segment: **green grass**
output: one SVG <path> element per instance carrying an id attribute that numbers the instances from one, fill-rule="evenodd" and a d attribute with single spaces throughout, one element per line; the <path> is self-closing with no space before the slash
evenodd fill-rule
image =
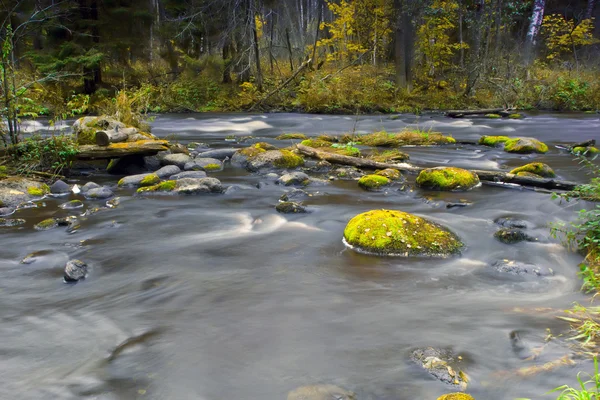
<path id="1" fill-rule="evenodd" d="M 580 372 L 577 375 L 578 387 L 571 387 L 567 385 L 563 385 L 556 388 L 548 393 L 553 393 L 560 392 L 560 393 L 556 400 L 598 400 L 600 397 L 600 377 L 598 359 L 594 356 L 594 372 L 591 374 Z"/>

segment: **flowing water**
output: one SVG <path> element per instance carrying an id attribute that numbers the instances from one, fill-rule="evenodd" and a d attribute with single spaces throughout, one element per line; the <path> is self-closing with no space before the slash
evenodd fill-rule
<path id="1" fill-rule="evenodd" d="M 224 171 L 212 174 L 226 184 L 242 184 L 255 187 L 226 195 L 144 198 L 133 196 L 133 190 L 116 190 L 121 199 L 120 207 L 81 220 L 81 230 L 71 235 L 61 229 L 42 232 L 33 231 L 32 225 L 47 217 L 82 213 L 58 208 L 68 198 L 47 198 L 46 207 L 18 211 L 15 217 L 27 219 L 27 226 L 0 230 L 0 399 L 225 399 L 268 400 L 285 399 L 287 392 L 301 385 L 331 383 L 356 392 L 359 399 L 432 399 L 451 390 L 409 361 L 411 350 L 426 346 L 448 347 L 463 357 L 464 368 L 471 379 L 468 391 L 478 399 L 551 398 L 543 393 L 563 383 L 574 383 L 577 370 L 591 368 L 589 362 L 523 378 L 514 371 L 558 359 L 570 351 L 561 341 L 547 345 L 536 361 L 523 360 L 513 350 L 509 336 L 515 330 L 534 347 L 543 344 L 547 327 L 557 334 L 567 327 L 548 308 L 566 309 L 575 301 L 585 301 L 576 273 L 581 257 L 569 253 L 549 235 L 548 223 L 572 220 L 583 204 L 562 204 L 547 193 L 483 186 L 462 194 L 413 191 L 364 192 L 351 180 L 307 188 L 314 195 L 307 201 L 311 214 L 278 215 L 273 208 L 285 189 L 260 176 L 227 166 Z M 440 131 L 461 139 L 476 140 L 482 134 L 537 137 L 552 146 L 547 155 L 523 156 L 467 145 L 404 149 L 418 165 L 447 165 L 483 169 L 505 169 L 535 160 L 549 163 L 562 179 L 584 181 L 588 178 L 571 156 L 553 147 L 558 143 L 598 138 L 599 116 L 539 115 L 522 120 L 448 119 L 438 116 L 404 116 L 395 121 L 381 116 L 350 117 L 285 114 L 249 115 L 201 115 L 157 116 L 152 131 L 159 136 L 173 135 L 181 142 L 205 142 L 216 148 L 244 145 L 224 140 L 229 136 L 253 136 L 281 146 L 273 137 L 285 132 L 301 132 L 313 137 L 322 133 L 369 132 L 383 128 L 393 131 L 410 125 Z M 461 257 L 445 259 L 380 258 L 358 254 L 345 248 L 341 239 L 346 222 L 358 213 L 379 208 L 406 210 L 447 226 L 461 237 L 468 246 Z M 494 240 L 494 219 L 506 216 L 523 218 L 538 241 L 507 245 Z M 489 264 L 504 258 L 552 268 L 554 277 L 517 279 L 491 273 Z M 92 268 L 87 279 L 73 286 L 62 283 L 62 271 L 68 258 L 84 259 Z M 19 264 L 25 254 L 47 250 L 34 265 Z M 465 199 L 473 203 L 470 207 L 447 209 L 445 204 Z M 116 178 L 94 175 L 92 181 L 115 184 Z M 86 208 L 100 205 L 86 200 Z"/>

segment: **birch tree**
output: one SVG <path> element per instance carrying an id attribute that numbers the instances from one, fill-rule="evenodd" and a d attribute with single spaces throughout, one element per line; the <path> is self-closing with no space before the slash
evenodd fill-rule
<path id="1" fill-rule="evenodd" d="M 524 53 L 525 61 L 528 64 L 532 63 L 534 48 L 536 44 L 536 40 L 543 20 L 545 8 L 545 0 L 534 0 L 532 13 L 526 37 Z"/>

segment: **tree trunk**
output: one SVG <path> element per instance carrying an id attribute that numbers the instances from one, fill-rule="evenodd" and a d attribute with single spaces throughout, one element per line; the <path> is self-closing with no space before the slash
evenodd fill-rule
<path id="1" fill-rule="evenodd" d="M 590 19 L 592 18 L 595 5 L 595 0 L 588 0 L 587 5 L 586 13 L 585 15 L 585 19 Z"/>
<path id="2" fill-rule="evenodd" d="M 524 60 L 527 65 L 531 64 L 533 60 L 534 54 L 534 50 L 538 33 L 542 23 L 545 9 L 545 0 L 534 0 L 532 15 L 526 37 L 524 51 Z"/>
<path id="3" fill-rule="evenodd" d="M 259 92 L 263 92 L 263 80 L 260 59 L 259 47 L 257 29 L 256 24 L 256 20 L 255 5 L 253 0 L 248 0 L 248 15 L 249 15 L 252 32 L 253 42 L 255 61 L 256 71 L 256 81 Z"/>
<path id="4" fill-rule="evenodd" d="M 412 84 L 411 68 L 412 62 L 412 45 L 411 24 L 408 7 L 408 0 L 394 0 L 394 6 L 396 14 L 395 39 L 395 58 L 396 82 L 399 88 L 403 88 L 410 91 Z"/>
<path id="5" fill-rule="evenodd" d="M 287 47 L 289 55 L 290 71 L 292 72 L 294 71 L 293 56 L 292 48 L 290 39 L 289 28 L 286 28 L 285 33 L 286 31 L 286 39 Z"/>
<path id="6" fill-rule="evenodd" d="M 111 130 L 109 131 L 97 131 L 95 137 L 96 144 L 99 146 L 107 146 L 111 143 L 125 142 L 129 137 L 128 133 L 124 130 Z"/>

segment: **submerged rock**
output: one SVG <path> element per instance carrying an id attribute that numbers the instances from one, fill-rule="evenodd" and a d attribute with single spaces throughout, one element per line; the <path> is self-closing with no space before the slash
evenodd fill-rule
<path id="1" fill-rule="evenodd" d="M 430 347 L 421 349 L 417 349 L 412 352 L 410 356 L 411 360 L 424 369 L 431 375 L 440 381 L 453 386 L 460 390 L 465 390 L 467 386 L 468 380 L 466 374 L 457 367 L 458 362 L 451 351 Z"/>
<path id="2" fill-rule="evenodd" d="M 280 197 L 280 201 L 284 202 L 291 201 L 299 200 L 307 198 L 311 196 L 309 193 L 304 190 L 300 189 L 294 189 L 285 193 Z"/>
<path id="3" fill-rule="evenodd" d="M 497 231 L 494 235 L 494 237 L 503 243 L 508 244 L 513 244 L 524 241 L 536 241 L 536 239 L 528 235 L 523 231 L 518 229 L 504 228 Z"/>
<path id="4" fill-rule="evenodd" d="M 268 168 L 293 169 L 302 166 L 304 162 L 303 158 L 287 150 L 270 150 L 268 151 L 261 152 L 255 156 L 249 158 L 246 167 L 249 170 L 254 172 Z"/>
<path id="5" fill-rule="evenodd" d="M 192 178 L 199 179 L 207 177 L 207 176 L 206 172 L 202 171 L 185 171 L 171 176 L 169 180 L 177 180 L 187 178 Z"/>
<path id="6" fill-rule="evenodd" d="M 539 267 L 535 265 L 512 260 L 498 260 L 489 266 L 499 273 L 504 273 L 516 275 L 528 275 L 541 277 L 544 276 L 550 276 L 554 275 L 554 271 L 550 268 L 546 267 Z"/>
<path id="7" fill-rule="evenodd" d="M 304 386 L 296 389 L 290 392 L 287 397 L 287 400 L 356 400 L 356 397 L 354 393 L 333 385 L 313 385 L 309 386 Z"/>
<path id="8" fill-rule="evenodd" d="M 93 189 L 101 188 L 100 187 L 100 185 L 99 185 L 94 182 L 87 182 L 86 184 L 81 187 L 81 192 L 85 194 L 87 192 Z"/>
<path id="9" fill-rule="evenodd" d="M 84 196 L 89 199 L 107 199 L 113 196 L 114 196 L 114 194 L 112 190 L 106 187 L 101 187 L 97 188 L 91 189 L 84 193 Z"/>
<path id="10" fill-rule="evenodd" d="M 528 227 L 528 223 L 524 220 L 518 219 L 511 217 L 501 217 L 494 220 L 494 223 L 500 226 L 507 228 L 509 228 L 524 229 Z"/>
<path id="11" fill-rule="evenodd" d="M 556 176 L 556 175 L 552 168 L 546 164 L 538 162 L 530 163 L 520 167 L 514 169 L 509 172 L 512 174 L 518 174 L 522 172 L 525 172 L 537 175 L 541 177 L 548 178 L 552 178 Z"/>
<path id="12" fill-rule="evenodd" d="M 449 256 L 460 252 L 464 245 L 457 236 L 446 228 L 420 217 L 400 211 L 386 210 L 375 210 L 360 214 L 350 220 L 344 231 L 344 239 L 346 243 L 359 251 L 383 255 L 424 256 Z"/>
<path id="13" fill-rule="evenodd" d="M 141 174 L 129 176 L 123 178 L 118 182 L 118 186 L 122 187 L 123 186 L 131 186 L 138 187 L 151 186 L 155 185 L 160 182 L 160 178 L 154 173 L 147 173 L 145 174 Z"/>
<path id="14" fill-rule="evenodd" d="M 234 184 L 227 187 L 224 192 L 226 195 L 235 193 L 239 191 L 250 190 L 254 190 L 258 189 L 254 186 L 248 185 Z"/>
<path id="15" fill-rule="evenodd" d="M 57 180 L 50 188 L 50 192 L 53 194 L 58 194 L 58 195 L 62 194 L 66 194 L 71 192 L 71 188 L 68 184 L 61 180 Z"/>
<path id="16" fill-rule="evenodd" d="M 178 166 L 174 165 L 167 165 L 163 167 L 153 173 L 161 179 L 166 179 L 172 176 L 181 172 L 181 170 Z"/>
<path id="17" fill-rule="evenodd" d="M 43 231 L 53 229 L 58 227 L 59 226 L 58 221 L 56 218 L 48 218 L 34 225 L 34 229 L 38 230 L 39 231 Z"/>
<path id="18" fill-rule="evenodd" d="M 282 185 L 289 186 L 296 185 L 305 186 L 310 183 L 310 177 L 306 174 L 302 172 L 294 172 L 285 174 L 277 179 L 277 183 Z"/>
<path id="19" fill-rule="evenodd" d="M 204 158 L 209 158 L 216 159 L 222 161 L 228 158 L 230 158 L 239 150 L 235 148 L 227 148 L 225 149 L 221 149 L 211 150 L 204 152 L 200 153 L 201 157 Z"/>
<path id="20" fill-rule="evenodd" d="M 27 222 L 23 219 L 18 219 L 20 218 L 14 219 L 6 219 L 0 218 L 0 227 L 12 227 L 22 225 L 26 223 Z"/>
<path id="21" fill-rule="evenodd" d="M 365 173 L 355 167 L 341 167 L 343 168 L 338 168 L 335 170 L 333 172 L 335 176 L 341 179 L 345 179 L 352 180 L 358 179 L 365 175 Z"/>
<path id="22" fill-rule="evenodd" d="M 188 155 L 180 153 L 178 154 L 169 154 L 159 157 L 161 165 L 175 165 L 181 169 L 184 169 L 185 164 L 192 161 L 192 158 Z"/>
<path id="23" fill-rule="evenodd" d="M 193 162 L 196 166 L 205 171 L 219 171 L 223 170 L 223 164 L 220 160 L 213 158 L 209 158 L 205 157 L 205 154 L 201 154 L 202 157 L 198 157 L 193 160 Z"/>
<path id="24" fill-rule="evenodd" d="M 60 205 L 59 208 L 69 210 L 81 208 L 85 205 L 79 200 L 74 200 L 67 202 Z"/>
<path id="25" fill-rule="evenodd" d="M 391 181 L 387 177 L 378 175 L 365 175 L 358 180 L 358 184 L 362 189 L 370 191 L 374 191 L 378 190 L 387 185 L 391 184 Z"/>
<path id="26" fill-rule="evenodd" d="M 480 184 L 479 177 L 473 172 L 459 168 L 451 167 L 438 167 L 436 168 L 432 168 L 421 171 L 416 181 L 417 185 L 423 188 L 429 189 L 455 191 L 461 191 L 468 190 Z"/>
<path id="27" fill-rule="evenodd" d="M 288 214 L 295 213 L 307 213 L 307 211 L 305 207 L 301 204 L 300 203 L 287 201 L 288 202 L 283 202 L 279 203 L 276 207 L 276 210 L 280 213 Z"/>
<path id="28" fill-rule="evenodd" d="M 78 259 L 74 259 L 67 262 L 64 273 L 64 278 L 65 282 L 72 283 L 76 282 L 83 279 L 87 276 L 88 272 L 88 265 L 84 262 Z"/>
<path id="29" fill-rule="evenodd" d="M 528 154 L 535 153 L 546 153 L 548 150 L 548 146 L 536 139 L 530 138 L 514 138 L 516 139 L 511 139 L 505 142 L 504 151 L 511 153 Z"/>

